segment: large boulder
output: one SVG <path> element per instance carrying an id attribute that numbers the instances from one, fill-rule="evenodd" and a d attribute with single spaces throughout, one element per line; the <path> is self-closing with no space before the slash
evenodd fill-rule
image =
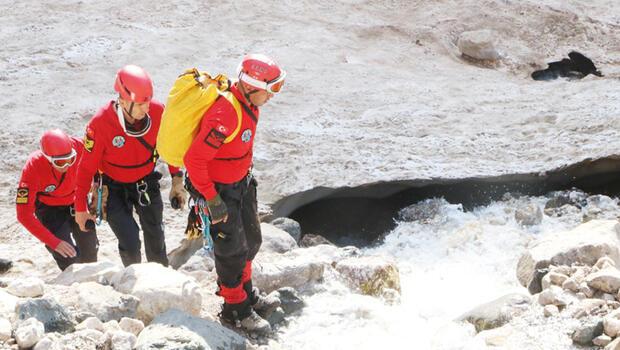
<path id="1" fill-rule="evenodd" d="M 272 225 L 265 223 L 261 223 L 262 243 L 260 250 L 264 252 L 281 253 L 285 253 L 295 248 L 297 248 L 297 244 L 295 240 L 291 235 L 284 231 Z"/>
<path id="2" fill-rule="evenodd" d="M 121 272 L 124 269 L 120 266 L 108 261 L 99 261 L 99 262 L 76 264 L 72 264 L 59 274 L 52 282 L 56 284 L 66 285 L 68 286 L 74 283 L 93 282 L 105 283 L 106 284 L 112 280 L 116 274 Z"/>
<path id="3" fill-rule="evenodd" d="M 172 308 L 176 308 L 187 312 L 193 315 L 199 315 L 202 303 L 202 298 L 199 287 L 194 278 L 163 266 L 157 263 L 131 264 L 113 282 L 114 288 L 121 293 L 130 294 L 139 298 L 140 302 L 137 311 L 137 318 L 147 323 L 159 314 Z"/>
<path id="4" fill-rule="evenodd" d="M 608 255 L 617 265 L 620 261 L 619 239 L 620 225 L 617 220 L 594 220 L 579 226 L 569 232 L 560 232 L 538 241 L 525 253 L 520 257 L 517 268 L 517 275 L 519 282 L 533 294 L 539 293 L 542 289 L 541 280 L 546 273 L 549 265 L 565 265 L 570 266 L 575 263 L 592 266 L 602 257 Z"/>
<path id="5" fill-rule="evenodd" d="M 279 217 L 270 222 L 270 224 L 288 233 L 296 241 L 294 242 L 299 242 L 301 238 L 301 228 L 300 224 L 296 221 L 292 219 L 285 217 Z"/>
<path id="6" fill-rule="evenodd" d="M 44 324 L 46 333 L 51 332 L 65 333 L 74 331 L 74 325 L 72 318 L 64 307 L 51 298 L 39 298 L 35 299 L 27 299 L 18 303 L 15 311 L 17 315 L 18 323 L 20 323 L 30 318 L 35 318 Z"/>
<path id="7" fill-rule="evenodd" d="M 382 256 L 364 256 L 344 259 L 336 263 L 335 268 L 344 278 L 348 285 L 355 290 L 359 290 L 362 294 L 376 296 L 382 296 L 389 289 L 394 290 L 400 293 L 400 277 L 398 268 L 395 263 Z"/>
<path id="8" fill-rule="evenodd" d="M 457 320 L 468 322 L 475 326 L 476 331 L 479 332 L 500 327 L 506 324 L 516 315 L 526 310 L 531 303 L 531 297 L 523 294 L 513 293 L 501 297 L 497 299 L 479 306 L 460 316 Z"/>
<path id="9" fill-rule="evenodd" d="M 269 293 L 282 287 L 291 287 L 298 289 L 309 284 L 314 283 L 322 279 L 325 268 L 323 263 L 312 261 L 312 259 L 292 258 L 287 254 L 261 254 L 254 260 L 252 277 L 254 285 L 264 292 Z"/>
<path id="10" fill-rule="evenodd" d="M 179 310 L 172 309 L 155 318 L 151 324 L 140 333 L 135 348 L 137 350 L 171 350 L 175 349 L 186 350 L 242 350 L 246 349 L 246 341 L 243 337 L 215 322 L 199 318 L 185 313 Z"/>
<path id="11" fill-rule="evenodd" d="M 103 322 L 107 322 L 111 320 L 118 320 L 124 317 L 132 318 L 136 317 L 138 306 L 140 302 L 139 298 L 132 295 L 120 293 L 109 286 L 105 286 L 94 282 L 88 282 L 73 285 L 70 292 L 77 296 L 77 303 L 74 305 L 75 309 L 81 312 L 90 312 Z"/>
<path id="12" fill-rule="evenodd" d="M 491 30 L 484 30 L 469 31 L 461 33 L 461 34 L 457 42 L 457 46 L 462 54 L 468 57 L 480 60 L 497 60 L 501 57 L 497 47 L 498 41 L 498 33 Z"/>

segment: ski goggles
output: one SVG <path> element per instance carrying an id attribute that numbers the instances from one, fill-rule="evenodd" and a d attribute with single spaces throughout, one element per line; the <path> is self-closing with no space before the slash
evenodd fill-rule
<path id="1" fill-rule="evenodd" d="M 75 163 L 77 156 L 77 152 L 73 148 L 71 152 L 67 155 L 57 156 L 49 156 L 45 154 L 44 155 L 47 160 L 55 167 L 58 168 L 63 169 L 72 165 Z"/>
<path id="2" fill-rule="evenodd" d="M 285 71 L 282 71 L 280 75 L 276 78 L 270 81 L 266 82 L 255 79 L 248 75 L 242 72 L 239 77 L 239 80 L 243 81 L 248 84 L 259 89 L 265 90 L 272 94 L 276 94 L 280 92 L 284 84 L 286 73 Z"/>

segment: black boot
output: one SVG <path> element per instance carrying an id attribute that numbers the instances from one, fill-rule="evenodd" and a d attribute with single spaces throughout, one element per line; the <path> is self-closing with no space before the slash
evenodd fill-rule
<path id="1" fill-rule="evenodd" d="M 243 284 L 243 286 L 252 307 L 262 318 L 268 319 L 271 315 L 281 304 L 280 300 L 276 297 L 272 295 L 265 296 L 261 296 L 259 289 L 253 286 L 251 280 Z"/>

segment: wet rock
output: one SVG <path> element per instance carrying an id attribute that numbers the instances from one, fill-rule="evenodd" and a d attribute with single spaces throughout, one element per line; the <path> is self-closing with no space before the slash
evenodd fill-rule
<path id="1" fill-rule="evenodd" d="M 306 234 L 304 235 L 303 235 L 299 243 L 300 248 L 301 247 L 311 247 L 321 245 L 334 245 L 334 244 L 324 237 L 316 234 Z"/>
<path id="2" fill-rule="evenodd" d="M 8 270 L 12 268 L 13 264 L 12 261 L 6 259 L 0 258 L 0 274 L 7 272 Z"/>
<path id="3" fill-rule="evenodd" d="M 593 273 L 586 277 L 586 282 L 590 288 L 593 288 L 604 292 L 609 293 L 617 294 L 620 288 L 620 271 L 614 268 L 609 268 Z"/>
<path id="4" fill-rule="evenodd" d="M 11 338 L 12 334 L 12 327 L 11 323 L 8 319 L 4 318 L 0 318 L 0 342 L 4 342 Z"/>
<path id="5" fill-rule="evenodd" d="M 74 325 L 71 317 L 64 307 L 52 299 L 46 298 L 39 298 L 37 299 L 30 299 L 18 302 L 16 309 L 17 319 L 20 321 L 26 320 L 30 318 L 35 318 L 44 324 L 46 333 L 51 332 L 65 333 L 74 331 Z"/>
<path id="6" fill-rule="evenodd" d="M 510 321 L 514 316 L 519 314 L 528 308 L 531 302 L 531 297 L 521 294 L 514 293 L 506 295 L 490 302 L 483 304 L 460 316 L 457 320 L 469 322 L 474 325 L 477 332 L 496 328 L 502 326 Z"/>
<path id="7" fill-rule="evenodd" d="M 279 324 L 285 320 L 286 313 L 282 307 L 277 307 L 271 314 L 267 316 L 266 320 L 269 322 L 272 327 L 275 325 Z"/>
<path id="8" fill-rule="evenodd" d="M 156 317 L 151 324 L 142 331 L 139 336 L 135 347 L 137 350 L 174 349 L 195 350 L 204 349 L 222 349 L 241 350 L 246 349 L 246 342 L 244 338 L 232 331 L 215 322 L 199 318 L 185 313 L 179 310 L 172 309 Z"/>
<path id="9" fill-rule="evenodd" d="M 300 224 L 296 221 L 292 219 L 285 217 L 279 217 L 270 222 L 270 224 L 288 233 L 296 241 L 294 242 L 299 242 L 301 238 L 301 229 Z"/>
<path id="10" fill-rule="evenodd" d="M 79 264 L 73 264 L 68 267 L 53 280 L 53 283 L 58 284 L 70 286 L 74 283 L 97 282 L 104 284 L 109 284 L 115 275 L 124 269 L 120 266 L 108 261 L 100 261 L 98 262 Z"/>
<path id="11" fill-rule="evenodd" d="M 551 304 L 545 306 L 543 312 L 545 317 L 550 317 L 555 316 L 559 314 L 559 308 L 555 305 Z"/>
<path id="12" fill-rule="evenodd" d="M 15 331 L 15 338 L 20 348 L 30 348 L 34 346 L 43 336 L 45 332 L 43 323 L 34 318 L 28 318 L 17 327 Z"/>
<path id="13" fill-rule="evenodd" d="M 38 278 L 30 277 L 28 278 L 22 278 L 16 279 L 10 282 L 7 288 L 8 292 L 18 297 L 38 297 L 44 295 L 44 282 Z"/>
<path id="14" fill-rule="evenodd" d="M 545 210 L 550 209 L 555 209 L 560 208 L 566 205 L 570 205 L 579 208 L 581 208 L 587 205 L 587 196 L 584 192 L 578 191 L 559 191 L 551 194 L 551 199 L 548 200 L 545 205 Z"/>
<path id="15" fill-rule="evenodd" d="M 280 301 L 280 304 L 284 312 L 288 315 L 300 310 L 305 307 L 305 303 L 294 289 L 290 287 L 285 287 L 277 290 L 277 296 Z"/>
<path id="16" fill-rule="evenodd" d="M 592 342 L 593 339 L 599 336 L 603 333 L 603 321 L 593 321 L 582 325 L 573 332 L 572 336 L 573 343 L 578 345 L 589 346 L 593 345 Z"/>
<path id="17" fill-rule="evenodd" d="M 528 226 L 539 225 L 542 221 L 543 215 L 542 211 L 540 207 L 533 203 L 526 204 L 528 205 L 517 208 L 515 212 L 515 218 L 516 222 L 523 226 Z"/>
<path id="18" fill-rule="evenodd" d="M 597 346 L 604 347 L 609 344 L 612 340 L 613 339 L 604 334 L 597 337 L 592 340 L 593 344 Z"/>
<path id="19" fill-rule="evenodd" d="M 443 209 L 447 203 L 445 200 L 433 198 L 434 199 L 428 199 L 401 209 L 398 214 L 398 218 L 400 221 L 413 222 L 428 224 L 435 222 L 439 220 L 444 220 Z"/>
<path id="20" fill-rule="evenodd" d="M 345 259 L 339 262 L 335 265 L 335 269 L 343 276 L 349 286 L 354 289 L 360 290 L 362 294 L 376 296 L 381 296 L 386 289 L 391 289 L 400 292 L 400 277 L 398 269 L 395 263 L 381 256 L 364 256 Z"/>
<path id="21" fill-rule="evenodd" d="M 120 320 L 119 325 L 120 329 L 126 332 L 133 334 L 137 336 L 145 327 L 144 323 L 142 321 L 125 317 L 124 317 Z"/>
<path id="22" fill-rule="evenodd" d="M 270 224 L 262 223 L 261 226 L 262 239 L 263 239 L 260 249 L 265 252 L 284 253 L 289 251 L 295 248 L 297 248 L 297 244 L 295 240 L 291 235 L 284 231 Z"/>
<path id="23" fill-rule="evenodd" d="M 110 286 L 106 286 L 93 282 L 86 282 L 71 287 L 71 293 L 77 296 L 77 302 L 74 306 L 78 312 L 90 312 L 100 320 L 106 322 L 112 320 L 117 320 L 123 317 L 136 317 L 138 307 L 140 300 L 136 297 L 132 295 L 119 293 Z"/>
<path id="24" fill-rule="evenodd" d="M 121 293 L 130 294 L 139 298 L 140 302 L 137 309 L 137 318 L 147 323 L 159 314 L 171 308 L 177 308 L 194 315 L 200 315 L 202 299 L 198 285 L 194 279 L 181 273 L 163 266 L 157 263 L 131 264 L 113 282 L 114 288 Z"/>
<path id="25" fill-rule="evenodd" d="M 601 257 L 606 255 L 616 262 L 620 260 L 620 241 L 618 237 L 620 226 L 616 220 L 595 220 L 584 224 L 568 232 L 555 233 L 548 238 L 539 240 L 525 253 L 520 257 L 517 268 L 517 275 L 519 282 L 533 294 L 539 293 L 542 289 L 541 280 L 548 265 L 571 265 L 575 263 L 593 266 Z"/>
<path id="26" fill-rule="evenodd" d="M 480 60 L 497 60 L 501 57 L 497 47 L 498 39 L 498 34 L 494 31 L 484 29 L 486 30 L 480 30 L 465 32 L 461 34 L 458 40 L 457 45 L 462 54 L 469 57 Z"/>

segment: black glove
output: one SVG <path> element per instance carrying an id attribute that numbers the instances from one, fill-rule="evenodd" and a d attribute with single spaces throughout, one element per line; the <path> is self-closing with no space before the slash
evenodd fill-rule
<path id="1" fill-rule="evenodd" d="M 210 216 L 211 222 L 215 224 L 221 221 L 225 222 L 228 216 L 227 210 L 227 206 L 218 194 L 212 199 L 206 201 Z"/>

